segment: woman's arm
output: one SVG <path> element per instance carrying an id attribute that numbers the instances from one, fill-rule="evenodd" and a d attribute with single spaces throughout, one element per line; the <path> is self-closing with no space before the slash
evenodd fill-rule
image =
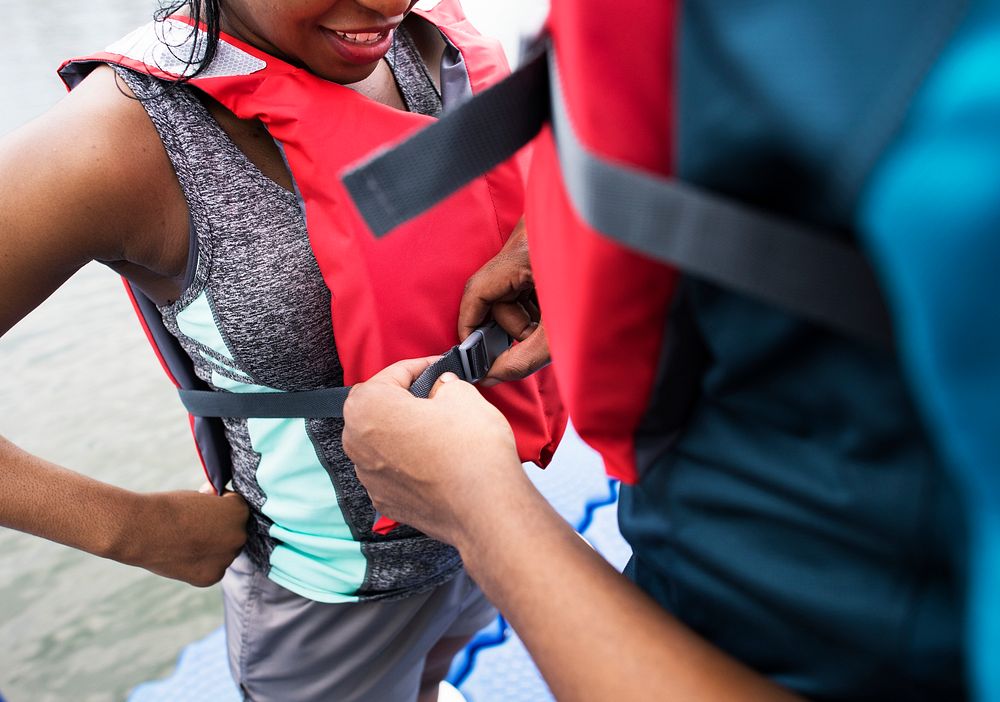
<path id="1" fill-rule="evenodd" d="M 6 332 L 87 262 L 100 259 L 128 276 L 161 303 L 176 296 L 186 271 L 188 230 L 186 205 L 164 149 L 141 104 L 122 91 L 111 68 L 100 68 L 54 109 L 0 141 L 0 334 Z M 236 495 L 218 499 L 195 491 L 139 495 L 91 480 L 26 453 L 5 440 L 0 440 L 0 524 L 200 585 L 218 580 L 245 540 L 246 507 Z"/>
<path id="2" fill-rule="evenodd" d="M 29 533 L 100 556 L 147 569 L 157 574 L 201 586 L 211 585 L 219 580 L 244 543 L 247 509 L 241 498 L 229 492 L 221 498 L 193 491 L 141 494 L 117 488 L 62 468 L 26 452 L 0 436 L 0 525 Z"/>
<path id="3" fill-rule="evenodd" d="M 500 412 L 485 401 L 472 386 L 446 374 L 428 401 L 413 398 L 406 389 L 433 358 L 399 363 L 353 389 L 345 408 L 344 445 L 379 512 L 457 546 L 472 577 L 515 627 L 557 699 L 603 702 L 618 699 L 688 700 L 790 699 L 794 697 L 696 636 L 590 549 L 532 486 L 518 461 L 512 431 Z"/>
<path id="4" fill-rule="evenodd" d="M 92 260 L 102 261 L 135 278 L 136 282 L 161 303 L 178 289 L 184 275 L 187 258 L 187 208 L 169 160 L 142 105 L 129 94 L 111 69 L 102 66 L 50 111 L 0 140 L 0 336 L 38 305 L 78 269 Z"/>

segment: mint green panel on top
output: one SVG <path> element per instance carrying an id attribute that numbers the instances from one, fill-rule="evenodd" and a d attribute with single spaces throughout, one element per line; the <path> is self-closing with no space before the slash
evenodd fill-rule
<path id="1" fill-rule="evenodd" d="M 306 420 L 300 418 L 268 419 L 246 419 L 252 447 L 261 456 L 255 478 L 266 498 L 261 510 L 273 523 L 269 534 L 278 542 L 271 554 L 269 579 L 297 594 L 321 602 L 348 602 L 357 600 L 356 592 L 364 581 L 367 565 L 360 543 L 354 540 L 339 503 L 335 489 L 306 430 Z M 218 328 L 207 295 L 203 292 L 176 316 L 180 332 L 226 359 L 225 363 L 208 354 L 202 354 L 222 371 L 232 374 L 237 365 Z M 277 392 L 273 388 L 235 380 L 213 370 L 212 385 L 231 392 Z"/>

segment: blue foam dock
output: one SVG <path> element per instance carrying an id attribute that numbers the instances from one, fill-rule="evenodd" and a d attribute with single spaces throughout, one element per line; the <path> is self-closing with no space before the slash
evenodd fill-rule
<path id="1" fill-rule="evenodd" d="M 606 478 L 600 458 L 570 430 L 547 470 L 528 469 L 532 480 L 559 513 L 577 529 L 599 553 L 621 571 L 632 553 L 617 528 L 617 485 Z M 548 689 L 515 632 L 500 618 L 476 635 L 464 652 L 456 658 L 448 678 L 470 702 L 547 702 L 553 699 Z M 145 683 L 136 688 L 129 697 L 129 702 L 240 702 L 241 696 L 230 677 L 223 630 L 220 628 L 205 638 L 187 646 L 181 654 L 174 674 L 167 679 Z"/>

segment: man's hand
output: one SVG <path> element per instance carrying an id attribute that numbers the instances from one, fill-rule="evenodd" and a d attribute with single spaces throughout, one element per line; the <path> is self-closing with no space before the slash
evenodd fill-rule
<path id="1" fill-rule="evenodd" d="M 458 328 L 459 337 L 463 340 L 491 316 L 508 334 L 519 342 L 499 356 L 481 385 L 487 387 L 506 381 L 520 379 L 529 375 L 547 364 L 550 360 L 547 338 L 534 290 L 534 281 L 529 256 L 526 232 L 523 219 L 517 226 L 502 250 L 468 280 L 460 306 Z"/>
<path id="2" fill-rule="evenodd" d="M 620 697 L 672 700 L 789 700 L 791 696 L 703 641 L 676 620 L 587 546 L 534 488 L 521 468 L 509 424 L 468 384 L 447 373 L 433 388 L 430 399 L 415 399 L 407 389 L 434 358 L 399 362 L 353 389 L 345 405 L 344 446 L 377 508 L 387 516 L 417 528 L 435 538 L 457 546 L 468 572 L 513 625 L 558 699 L 602 702 Z"/>
<path id="3" fill-rule="evenodd" d="M 344 408 L 345 426 L 342 446 L 357 468 L 359 478 L 368 490 L 376 509 L 386 516 L 416 528 L 439 540 L 458 545 L 465 521 L 490 511 L 498 501 L 494 497 L 516 482 L 526 480 L 517 455 L 513 432 L 503 415 L 470 385 L 447 373 L 436 384 L 429 399 L 414 398 L 407 389 L 435 358 L 401 361 L 353 388 Z"/>
<path id="4" fill-rule="evenodd" d="M 221 496 L 206 493 L 202 491 L 183 491 L 137 495 L 137 512 L 132 522 L 134 531 L 120 540 L 120 552 L 110 557 L 144 568 L 158 575 L 183 581 L 202 588 L 218 582 L 244 545 L 249 512 L 245 502 L 238 494 L 227 492 Z"/>

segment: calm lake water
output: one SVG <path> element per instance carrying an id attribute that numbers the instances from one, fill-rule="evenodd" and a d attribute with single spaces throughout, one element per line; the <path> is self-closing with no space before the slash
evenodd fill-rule
<path id="1" fill-rule="evenodd" d="M 178 401 L 141 334 L 116 276 L 94 263 L 86 267 L 0 340 L 0 433 L 24 448 L 64 466 L 117 485 L 140 491 L 198 488 L 202 476 Z M 169 674 L 182 647 L 220 626 L 222 618 L 218 589 L 199 590 L 28 536 L 0 529 L 0 691 L 11 702 L 123 700 L 134 685 Z M 54 70 L 64 58 L 98 49 L 149 18 L 155 4 L 145 0 L 0 0 L 0 137 L 52 106 L 64 93 Z M 482 30 L 503 38 L 509 51 L 516 46 L 520 28 L 536 27 L 544 13 L 545 0 L 465 0 L 470 17 Z"/>

